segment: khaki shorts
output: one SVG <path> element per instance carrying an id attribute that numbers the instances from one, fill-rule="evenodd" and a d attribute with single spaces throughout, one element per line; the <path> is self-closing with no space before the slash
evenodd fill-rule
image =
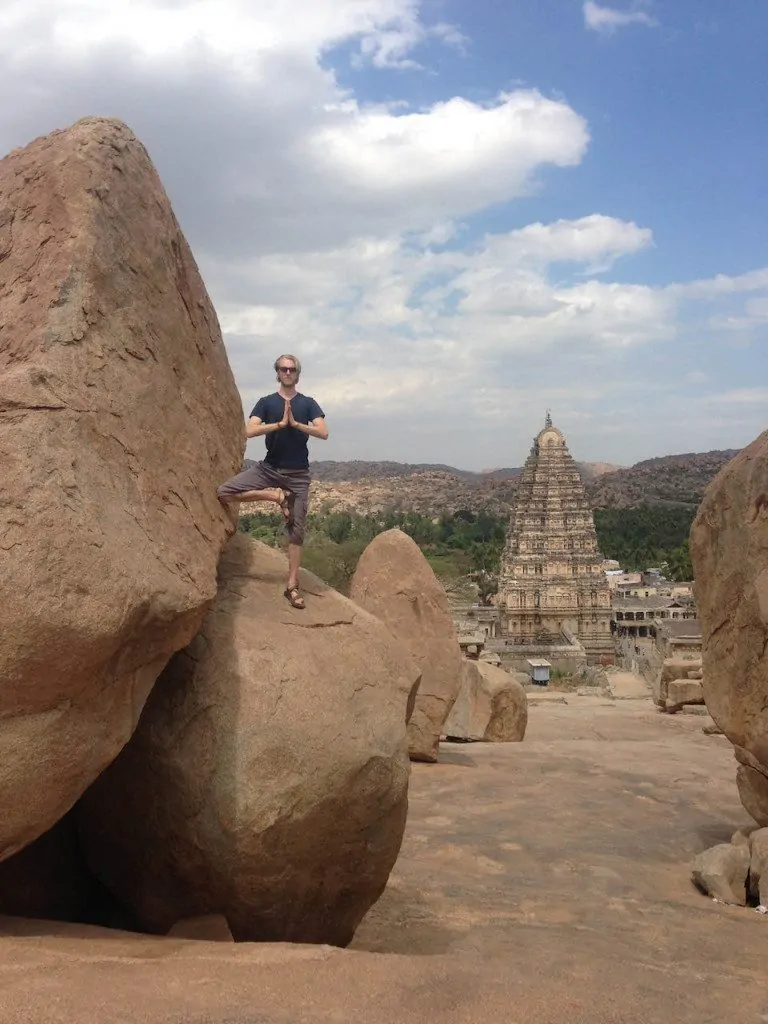
<path id="1" fill-rule="evenodd" d="M 245 462 L 243 471 L 221 485 L 217 491 L 219 498 L 226 500 L 248 491 L 272 488 L 280 488 L 293 493 L 295 497 L 292 521 L 285 526 L 285 532 L 290 543 L 299 545 L 303 544 L 311 477 L 308 469 L 277 469 L 264 462 Z"/>

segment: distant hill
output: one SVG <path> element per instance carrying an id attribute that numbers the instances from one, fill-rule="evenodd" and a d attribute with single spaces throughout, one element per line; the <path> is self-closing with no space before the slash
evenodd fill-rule
<path id="1" fill-rule="evenodd" d="M 386 511 L 410 511 L 429 516 L 456 512 L 461 509 L 498 515 L 507 515 L 514 496 L 515 480 L 521 473 L 521 467 L 508 467 L 479 472 L 466 471 L 442 464 L 414 464 L 385 461 L 372 462 L 355 460 L 350 462 L 330 461 L 313 462 L 313 506 L 316 510 L 335 511 L 352 511 L 364 514 L 374 514 Z M 583 463 L 578 465 L 585 483 L 617 468 L 605 463 Z"/>
<path id="2" fill-rule="evenodd" d="M 473 473 L 431 468 L 397 466 L 389 475 L 377 475 L 378 464 L 370 464 L 366 474 L 347 479 L 340 478 L 345 470 L 334 468 L 330 479 L 318 470 L 316 462 L 313 466 L 313 508 L 317 511 L 351 511 L 363 514 L 373 514 L 389 511 L 415 512 L 421 515 L 432 516 L 468 509 L 474 512 L 486 511 L 494 515 L 507 515 L 516 488 L 514 479 L 497 480 Z"/>
<path id="3" fill-rule="evenodd" d="M 587 485 L 587 492 L 593 507 L 608 508 L 625 508 L 643 505 L 674 504 L 694 507 L 698 505 L 707 486 L 725 464 L 738 454 L 738 450 L 730 449 L 698 453 L 690 453 L 654 458 L 601 477 Z"/>
<path id="4" fill-rule="evenodd" d="M 312 475 L 314 480 L 329 482 L 352 482 L 363 480 L 392 479 L 422 473 L 444 473 L 461 479 L 478 478 L 484 475 L 463 470 L 443 464 L 414 464 L 389 461 L 370 461 L 356 460 L 344 461 L 322 460 L 312 462 Z M 519 475 L 520 469 L 496 471 L 513 475 Z"/>
<path id="5" fill-rule="evenodd" d="M 352 482 L 363 480 L 392 479 L 426 473 L 443 473 L 472 484 L 480 486 L 491 481 L 507 481 L 518 477 L 522 471 L 522 467 L 510 467 L 490 469 L 477 472 L 463 470 L 444 464 L 414 464 L 389 461 L 365 461 L 361 460 L 341 461 L 326 460 L 312 462 L 312 473 L 315 480 L 327 482 Z M 622 468 L 608 463 L 596 462 L 594 463 L 576 463 L 585 482 Z"/>
<path id="6" fill-rule="evenodd" d="M 313 508 L 318 511 L 349 511 L 371 514 L 387 511 L 412 511 L 422 515 L 435 516 L 464 509 L 496 515 L 506 515 L 514 498 L 515 482 L 522 469 L 513 467 L 476 472 L 462 470 L 443 464 L 417 464 L 355 460 L 347 462 L 321 461 L 313 463 Z M 673 504 L 694 507 L 698 504 L 708 483 L 737 452 L 727 450 L 668 456 L 647 460 L 629 468 L 621 468 L 608 463 L 577 463 L 592 506 L 599 508 L 627 508 L 645 505 Z"/>

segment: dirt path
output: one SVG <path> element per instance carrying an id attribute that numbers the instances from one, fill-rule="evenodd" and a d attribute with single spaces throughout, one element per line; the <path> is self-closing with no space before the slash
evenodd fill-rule
<path id="1" fill-rule="evenodd" d="M 633 699 L 651 696 L 651 687 L 640 675 L 626 670 L 618 669 L 608 669 L 607 674 L 612 695 L 620 699 Z"/>

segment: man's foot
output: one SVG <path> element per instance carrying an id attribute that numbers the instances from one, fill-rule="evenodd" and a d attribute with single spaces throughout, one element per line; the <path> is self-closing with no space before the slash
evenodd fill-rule
<path id="1" fill-rule="evenodd" d="M 293 518 L 293 511 L 295 500 L 295 493 L 279 488 L 275 488 L 276 501 L 281 509 L 284 518 L 287 525 L 291 525 Z"/>
<path id="2" fill-rule="evenodd" d="M 306 607 L 303 599 L 300 594 L 298 586 L 288 586 L 284 592 L 284 596 L 289 602 L 293 608 L 299 609 L 303 609 Z"/>

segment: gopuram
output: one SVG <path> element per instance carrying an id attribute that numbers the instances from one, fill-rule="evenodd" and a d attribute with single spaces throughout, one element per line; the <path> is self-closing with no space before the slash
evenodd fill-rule
<path id="1" fill-rule="evenodd" d="M 516 489 L 507 538 L 502 557 L 496 601 L 499 638 L 525 649 L 538 648 L 545 658 L 547 649 L 578 641 L 590 662 L 613 657 L 614 647 L 611 631 L 611 597 L 598 546 L 593 517 L 576 464 L 568 449 L 563 433 L 554 426 L 548 412 L 544 428 L 536 437 Z"/>

